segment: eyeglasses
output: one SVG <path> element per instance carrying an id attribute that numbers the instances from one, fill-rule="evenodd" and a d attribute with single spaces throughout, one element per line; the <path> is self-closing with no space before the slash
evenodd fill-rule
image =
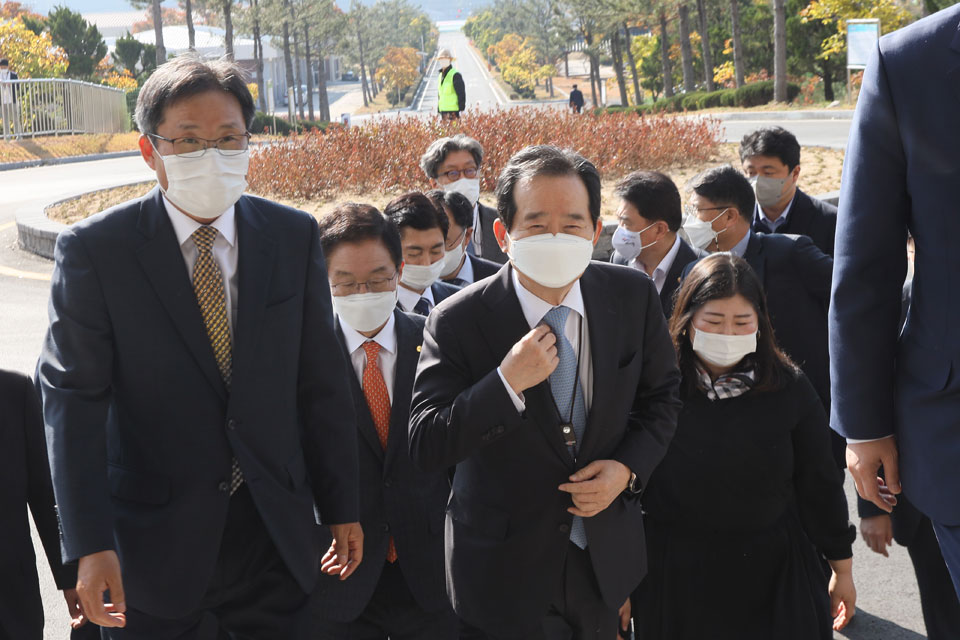
<path id="1" fill-rule="evenodd" d="M 467 230 L 468 229 L 464 228 L 461 234 L 455 239 L 453 243 L 445 245 L 445 248 L 448 252 L 454 249 L 459 245 L 460 245 L 464 237 Z"/>
<path id="2" fill-rule="evenodd" d="M 452 170 L 441 173 L 440 175 L 445 177 L 452 182 L 459 180 L 461 175 L 468 179 L 472 179 L 476 177 L 478 173 L 478 168 L 468 168 L 463 170 Z"/>
<path id="3" fill-rule="evenodd" d="M 208 148 L 215 148 L 220 155 L 227 156 L 239 155 L 247 150 L 251 136 L 249 132 L 234 134 L 212 140 L 196 137 L 182 137 L 171 139 L 155 134 L 148 134 L 150 137 L 165 141 L 172 145 L 174 155 L 185 158 L 197 158 L 203 156 Z"/>
<path id="4" fill-rule="evenodd" d="M 350 282 L 333 284 L 331 287 L 338 295 L 352 295 L 358 293 L 363 286 L 367 292 L 378 293 L 392 290 L 391 283 L 398 277 L 396 271 L 393 275 L 387 278 L 380 278 L 370 279 L 364 282 Z"/>

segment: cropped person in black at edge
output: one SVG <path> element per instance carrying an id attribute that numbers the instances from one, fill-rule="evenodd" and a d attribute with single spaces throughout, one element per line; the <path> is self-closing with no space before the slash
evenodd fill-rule
<path id="1" fill-rule="evenodd" d="M 682 412 L 667 454 L 650 479 L 644 501 L 649 573 L 633 596 L 636 634 L 644 640 L 759 639 L 804 640 L 833 638 L 831 628 L 842 629 L 854 614 L 856 593 L 852 576 L 852 543 L 856 533 L 849 522 L 842 473 L 832 460 L 827 418 L 812 385 L 775 343 L 760 280 L 744 260 L 730 254 L 716 254 L 699 262 L 683 283 L 669 327 L 680 360 Z M 826 557 L 833 571 L 829 586 L 817 553 Z"/>

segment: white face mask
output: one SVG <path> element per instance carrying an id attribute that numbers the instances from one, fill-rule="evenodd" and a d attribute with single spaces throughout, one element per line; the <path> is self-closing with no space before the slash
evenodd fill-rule
<path id="1" fill-rule="evenodd" d="M 249 164 L 249 150 L 245 150 L 237 155 L 225 156 L 213 149 L 208 149 L 202 156 L 195 158 L 185 158 L 171 155 L 161 157 L 168 183 L 164 195 L 181 210 L 202 219 L 210 219 L 218 217 L 237 202 L 247 187 L 246 176 Z"/>
<path id="2" fill-rule="evenodd" d="M 731 335 L 710 333 L 696 328 L 692 347 L 695 353 L 704 361 L 717 367 L 727 367 L 735 365 L 748 355 L 756 352 L 757 344 L 757 332 L 746 335 Z"/>
<path id="3" fill-rule="evenodd" d="M 689 244 L 695 248 L 701 250 L 706 249 L 712 242 L 716 242 L 718 235 L 726 229 L 719 232 L 714 231 L 712 224 L 728 210 L 724 209 L 719 215 L 709 222 L 701 220 L 697 215 L 691 214 L 686 215 L 682 224 L 682 230 Z"/>
<path id="4" fill-rule="evenodd" d="M 442 189 L 446 192 L 457 192 L 464 196 L 470 201 L 471 205 L 475 206 L 480 196 L 480 179 L 476 178 L 470 179 L 466 178 L 462 178 L 454 182 L 442 185 Z"/>
<path id="5" fill-rule="evenodd" d="M 452 63 L 452 59 L 448 58 L 438 58 L 438 65 L 441 70 L 451 65 Z"/>
<path id="6" fill-rule="evenodd" d="M 454 249 L 446 251 L 444 261 L 441 277 L 447 277 L 453 274 L 459 268 L 465 252 L 464 239 L 467 231 L 464 231 Z"/>
<path id="7" fill-rule="evenodd" d="M 561 288 L 578 279 L 588 266 L 592 256 L 594 246 L 591 240 L 579 236 L 563 233 L 554 235 L 548 233 L 531 236 L 517 240 L 510 239 L 507 253 L 516 269 L 542 286 L 549 288 Z"/>
<path id="8" fill-rule="evenodd" d="M 334 312 L 349 326 L 359 332 L 368 332 L 377 329 L 385 324 L 396 307 L 398 294 L 395 288 L 393 291 L 360 293 L 344 296 L 333 296 L 332 300 Z"/>
<path id="9" fill-rule="evenodd" d="M 405 264 L 402 271 L 400 282 L 409 288 L 416 291 L 422 291 L 431 286 L 439 279 L 445 266 L 445 260 L 441 259 L 428 266 Z"/>
<path id="10" fill-rule="evenodd" d="M 776 205 L 782 197 L 785 185 L 789 182 L 789 178 L 778 179 L 759 175 L 749 179 L 753 186 L 758 204 L 762 207 L 771 207 Z"/>
<path id="11" fill-rule="evenodd" d="M 639 256 L 643 250 L 648 248 L 657 244 L 658 240 L 646 245 L 642 244 L 641 234 L 652 227 L 657 223 L 654 223 L 638 232 L 633 232 L 628 230 L 621 226 L 618 226 L 613 235 L 611 242 L 614 249 L 630 263 Z"/>

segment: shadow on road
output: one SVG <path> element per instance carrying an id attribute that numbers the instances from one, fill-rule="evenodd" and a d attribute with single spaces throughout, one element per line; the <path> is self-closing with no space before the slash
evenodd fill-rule
<path id="1" fill-rule="evenodd" d="M 918 633 L 858 608 L 856 614 L 848 627 L 842 632 L 835 632 L 835 638 L 843 638 L 849 640 L 925 640 L 927 636 Z"/>

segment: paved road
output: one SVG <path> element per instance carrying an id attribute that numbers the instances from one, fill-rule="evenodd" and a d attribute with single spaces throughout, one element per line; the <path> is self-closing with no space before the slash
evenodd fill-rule
<path id="1" fill-rule="evenodd" d="M 454 66 L 462 75 L 465 85 L 467 108 L 485 110 L 503 106 L 507 98 L 499 87 L 495 86 L 486 70 L 486 65 L 469 45 L 467 37 L 460 31 L 454 32 L 442 32 L 439 37 L 438 48 L 449 48 L 455 57 Z M 422 112 L 437 113 L 437 104 L 439 73 L 434 61 L 428 71 L 428 84 L 421 104 L 414 107 Z"/>
<path id="2" fill-rule="evenodd" d="M 725 139 L 729 142 L 738 142 L 747 133 L 762 126 L 768 126 L 779 125 L 792 132 L 798 139 L 802 146 L 820 146 L 845 149 L 851 121 L 842 119 L 832 120 L 786 120 L 764 119 L 763 114 L 758 113 L 758 119 L 750 120 L 724 121 Z"/>

